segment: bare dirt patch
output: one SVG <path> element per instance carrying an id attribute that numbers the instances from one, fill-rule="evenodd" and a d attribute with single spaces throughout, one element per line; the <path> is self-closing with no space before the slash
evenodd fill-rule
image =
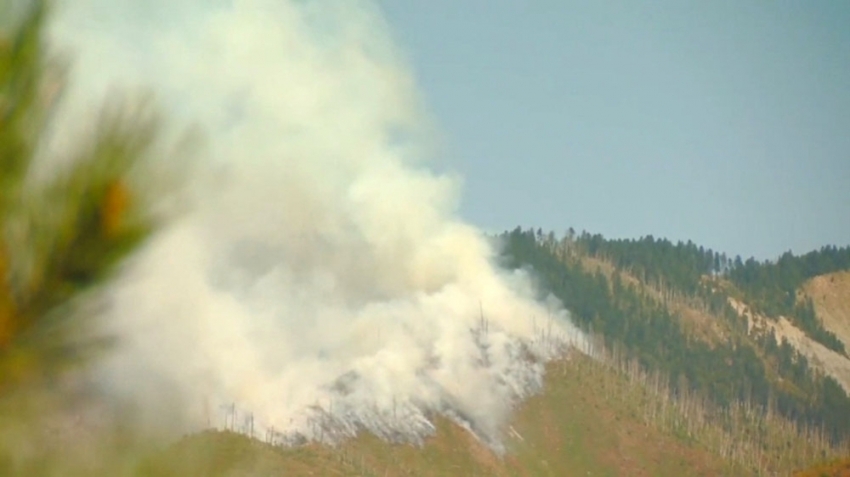
<path id="1" fill-rule="evenodd" d="M 825 329 L 835 334 L 844 344 L 846 349 L 850 350 L 850 270 L 818 276 L 806 282 L 802 288 L 803 294 L 812 299 L 817 315 Z"/>
<path id="2" fill-rule="evenodd" d="M 771 318 L 753 312 L 743 303 L 730 298 L 730 304 L 740 315 L 747 318 L 749 333 L 767 330 L 772 331 L 779 344 L 784 339 L 800 353 L 805 356 L 811 365 L 831 376 L 850 394 L 850 359 L 830 349 L 808 337 L 803 331 L 796 327 L 785 317 Z"/>

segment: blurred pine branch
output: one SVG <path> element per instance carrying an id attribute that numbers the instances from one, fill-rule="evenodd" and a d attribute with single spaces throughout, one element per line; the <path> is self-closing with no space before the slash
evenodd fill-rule
<path id="1" fill-rule="evenodd" d="M 45 21 L 49 12 L 48 1 L 31 0 L 19 21 L 0 29 L 0 395 L 25 385 L 38 383 L 82 362 L 91 351 L 101 348 L 105 340 L 83 341 L 86 313 L 73 312 L 74 300 L 108 281 L 119 264 L 138 248 L 155 227 L 149 199 L 139 194 L 132 178 L 151 155 L 160 131 L 160 120 L 148 105 L 108 104 L 103 110 L 92 136 L 81 138 L 69 164 L 47 181 L 28 180 L 33 164 L 46 138 L 46 124 L 55 112 L 65 81 L 63 64 L 50 54 L 44 39 Z M 11 10 L 11 0 L 0 0 L 0 12 Z"/>

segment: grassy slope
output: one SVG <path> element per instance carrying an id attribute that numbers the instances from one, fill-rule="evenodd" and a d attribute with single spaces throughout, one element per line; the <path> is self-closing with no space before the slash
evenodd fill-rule
<path id="1" fill-rule="evenodd" d="M 850 350 L 850 272 L 844 271 L 816 277 L 806 282 L 800 291 L 813 300 L 817 315 L 826 329 L 834 332 Z M 819 465 L 794 475 L 798 477 L 850 477 L 850 458 Z"/>
<path id="2" fill-rule="evenodd" d="M 437 434 L 422 447 L 386 444 L 366 434 L 335 449 L 316 445 L 283 451 L 235 434 L 209 433 L 192 436 L 163 452 L 150 462 L 144 473 L 160 475 L 365 475 L 388 476 L 420 475 L 571 476 L 629 476 L 747 475 L 753 473 L 737 467 L 682 434 L 644 422 L 637 401 L 648 398 L 623 383 L 624 379 L 598 365 L 588 364 L 586 359 L 575 359 L 550 365 L 544 392 L 522 404 L 505 434 L 508 451 L 503 457 L 497 457 L 461 427 L 444 420 L 437 421 Z M 845 276 L 823 278 L 806 285 L 810 295 L 821 294 L 821 300 L 814 296 L 818 313 L 841 313 L 843 308 L 835 306 L 835 300 L 824 300 L 823 295 L 832 296 L 838 280 L 842 286 Z M 840 475 L 840 465 L 813 468 L 803 475 Z M 726 330 L 704 330 L 711 339 L 721 338 Z M 779 475 L 791 474 L 794 468 L 780 468 Z"/>
<path id="3" fill-rule="evenodd" d="M 799 472 L 794 474 L 794 477 L 850 477 L 850 458 L 822 464 L 804 471 Z"/>
<path id="4" fill-rule="evenodd" d="M 801 291 L 813 300 L 817 316 L 821 321 L 825 329 L 832 332 L 850 349 L 850 271 L 843 271 L 815 277 L 805 283 Z"/>
<path id="5" fill-rule="evenodd" d="M 272 475 L 360 475 L 393 476 L 417 475 L 430 476 L 456 475 L 533 476 L 689 476 L 746 475 L 731 470 L 721 459 L 705 450 L 644 424 L 632 405 L 623 396 L 624 383 L 616 376 L 600 379 L 601 368 L 578 364 L 573 360 L 550 365 L 545 392 L 524 403 L 517 412 L 511 428 L 506 429 L 508 450 L 503 457 L 496 456 L 462 428 L 444 420 L 438 422 L 438 432 L 422 447 L 386 444 L 366 434 L 335 449 L 319 446 L 280 450 L 235 434 L 210 432 L 189 437 L 158 456 L 144 469 L 144 474 L 193 476 Z"/>
<path id="6" fill-rule="evenodd" d="M 163 475 L 365 475 L 388 476 L 420 475 L 571 476 L 689 476 L 749 475 L 753 472 L 738 468 L 684 435 L 644 422 L 638 401 L 647 397 L 624 384 L 624 379 L 598 365 L 590 365 L 585 358 L 550 364 L 544 392 L 522 404 L 506 433 L 507 454 L 497 457 L 463 429 L 445 420 L 437 421 L 437 433 L 422 448 L 384 443 L 366 434 L 335 449 L 319 446 L 280 450 L 235 434 L 209 433 L 190 437 L 158 456 L 145 473 Z M 838 465 L 814 468 L 804 475 L 840 475 Z M 818 314 L 832 310 L 831 302 L 819 303 Z M 795 468 L 780 468 L 777 475 L 789 475 Z"/>
<path id="7" fill-rule="evenodd" d="M 207 432 L 190 436 L 147 459 L 141 466 L 130 464 L 136 475 L 169 476 L 303 475 L 378 476 L 432 475 L 557 476 L 691 476 L 754 475 L 752 471 L 738 468 L 698 441 L 670 428 L 646 423 L 646 407 L 640 404 L 654 397 L 628 384 L 625 378 L 599 364 L 581 356 L 549 365 L 544 392 L 528 400 L 518 408 L 510 426 L 505 429 L 507 453 L 501 457 L 495 455 L 462 428 L 445 420 L 437 420 L 437 433 L 422 447 L 388 444 L 366 434 L 337 448 L 314 445 L 293 449 L 281 449 L 232 433 Z M 835 467 L 813 468 L 803 476 L 841 475 Z M 774 469 L 782 476 L 804 466 L 789 460 Z M 123 473 L 105 462 L 97 475 L 118 475 Z M 78 475 L 94 475 L 88 470 Z M 128 470 L 126 459 L 121 469 Z"/>
<path id="8" fill-rule="evenodd" d="M 530 399 L 517 416 L 515 429 L 525 438 L 525 442 L 515 439 L 513 448 L 522 462 L 539 471 L 529 475 L 629 475 L 633 476 L 650 475 L 731 475 L 720 460 L 706 451 L 644 424 L 635 405 L 629 398 L 637 400 L 640 396 L 629 393 L 628 388 L 619 377 L 612 375 L 603 377 L 600 373 L 611 373 L 581 364 L 561 363 L 550 367 L 549 384 L 544 394 Z"/>

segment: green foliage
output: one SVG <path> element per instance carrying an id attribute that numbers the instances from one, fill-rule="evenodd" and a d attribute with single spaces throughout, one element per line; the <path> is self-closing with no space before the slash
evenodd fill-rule
<path id="1" fill-rule="evenodd" d="M 694 286 L 693 293 L 711 303 L 716 314 L 724 320 L 733 333 L 728 339 L 712 345 L 690 336 L 683 327 L 683 320 L 643 291 L 623 284 L 616 274 L 611 280 L 599 272 L 591 273 L 582 264 L 580 257 L 605 250 L 618 263 L 647 280 L 659 279 L 675 287 L 674 271 L 679 270 L 685 282 L 682 289 L 695 284 L 697 272 L 715 261 L 692 245 L 672 246 L 650 239 L 635 242 L 621 241 L 611 247 L 599 236 L 584 235 L 572 241 L 567 238 L 557 242 L 538 233 L 517 229 L 501 236 L 507 266 L 531 268 L 546 290 L 557 296 L 571 312 L 573 320 L 583 329 L 602 334 L 607 344 L 622 346 L 629 354 L 638 358 L 642 366 L 665 373 L 675 382 L 687 383 L 686 389 L 704 394 L 721 406 L 739 400 L 751 400 L 765 407 L 774 406 L 778 412 L 801 424 L 823 426 L 836 438 L 850 436 L 850 401 L 834 380 L 814 373 L 803 356 L 798 354 L 786 343 L 776 347 L 772 334 L 755 340 L 746 335 L 746 323 L 728 304 L 727 296 L 722 290 Z M 626 257 L 630 250 L 637 250 L 637 258 Z"/>
<path id="2" fill-rule="evenodd" d="M 786 316 L 811 337 L 839 353 L 845 353 L 844 347 L 834 334 L 824 329 L 815 315 L 811 302 L 798 303 L 797 291 L 805 281 L 818 275 L 850 269 L 850 247 L 826 246 L 798 257 L 787 251 L 775 262 L 759 262 L 751 258 L 729 270 L 728 277 L 745 295 L 748 301 L 765 314 L 769 316 Z"/>
<path id="3" fill-rule="evenodd" d="M 0 34 L 0 214 L 6 210 L 21 186 L 37 144 L 37 135 L 44 120 L 44 108 L 38 104 L 39 96 L 45 65 L 45 50 L 41 36 L 46 7 L 42 2 L 34 3 L 25 20 L 9 34 Z M 8 5 L 0 11 L 12 10 Z"/>
<path id="4" fill-rule="evenodd" d="M 149 196 L 143 195 L 138 183 L 153 154 L 159 133 L 159 121 L 151 109 L 120 102 L 106 105 L 93 134 L 79 136 L 72 149 L 62 151 L 63 158 L 45 157 L 49 122 L 56 113 L 65 81 L 64 65 L 50 53 L 44 39 L 44 27 L 49 10 L 47 2 L 39 0 L 19 1 L 0 0 L 0 139 L 0 475 L 42 475 L 48 473 L 47 449 L 41 448 L 47 418 L 65 406 L 65 396 L 57 391 L 60 378 L 70 370 L 88 363 L 110 344 L 110 337 L 95 335 L 90 327 L 98 295 L 122 262 L 156 229 Z M 35 161 L 44 161 L 54 174 L 48 176 L 36 176 Z M 61 466 L 49 470 L 52 475 L 62 475 Z"/>
<path id="5" fill-rule="evenodd" d="M 19 21 L 0 33 L 0 210 L 0 387 L 35 377 L 53 375 L 72 361 L 65 358 L 84 355 L 82 343 L 70 338 L 85 324 L 70 310 L 74 298 L 105 282 L 117 265 L 149 235 L 155 225 L 145 200 L 134 191 L 133 176 L 148 158 L 158 135 L 158 120 L 146 109 L 129 109 L 127 104 L 108 105 L 93 136 L 81 138 L 76 151 L 65 151 L 71 158 L 51 179 L 38 181 L 31 179 L 30 170 L 46 137 L 48 119 L 54 114 L 64 81 L 64 71 L 57 59 L 50 56 L 42 37 L 48 8 L 44 1 L 31 1 Z"/>
<path id="6" fill-rule="evenodd" d="M 744 294 L 744 298 L 759 311 L 769 316 L 785 316 L 813 339 L 840 353 L 845 353 L 843 344 L 834 334 L 824 329 L 806 304 L 798 306 L 796 293 L 806 280 L 821 274 L 850 269 L 850 247 L 827 246 L 801 256 L 795 256 L 788 251 L 775 261 L 759 262 L 752 258 L 742 262 L 740 257 L 732 259 L 721 253 L 698 246 L 690 241 L 673 243 L 666 239 L 657 239 L 650 235 L 636 240 L 628 239 L 607 240 L 601 235 L 584 232 L 573 239 L 573 246 L 584 253 L 609 260 L 619 268 L 628 271 L 646 283 L 663 285 L 689 295 L 700 295 L 711 301 L 711 287 L 706 285 L 704 278 L 708 276 L 722 276 L 728 278 Z"/>
<path id="7" fill-rule="evenodd" d="M 718 274 L 731 265 L 725 255 L 698 246 L 690 241 L 686 243 L 680 242 L 674 244 L 666 239 L 657 239 L 650 235 L 636 240 L 629 239 L 607 240 L 601 235 L 584 232 L 575 239 L 575 246 L 590 255 L 609 259 L 619 268 L 628 270 L 643 281 L 649 283 L 663 283 L 688 293 L 694 293 L 700 288 L 702 276 Z"/>

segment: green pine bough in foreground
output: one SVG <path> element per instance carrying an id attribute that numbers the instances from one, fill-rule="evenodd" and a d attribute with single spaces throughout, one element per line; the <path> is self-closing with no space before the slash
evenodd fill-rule
<path id="1" fill-rule="evenodd" d="M 263 447 L 257 442 L 215 434 L 196 436 L 163 450 L 118 425 L 91 439 L 97 450 L 95 467 L 81 465 L 79 475 L 207 475 L 244 463 L 247 470 L 289 472 L 293 468 L 338 470 L 340 475 L 406 475 L 444 475 L 465 470 L 484 475 L 515 475 L 530 472 L 558 476 L 571 469 L 617 473 L 633 465 L 646 465 L 660 453 L 643 446 L 633 452 L 649 460 L 615 468 L 603 450 L 619 448 L 622 429 L 663 432 L 655 435 L 686 456 L 684 442 L 703 447 L 722 470 L 729 464 L 745 475 L 758 472 L 762 465 L 775 469 L 835 456 L 850 428 L 847 396 L 833 381 L 813 376 L 804 361 L 789 348 L 737 337 L 734 346 L 704 346 L 688 340 L 672 314 L 621 284 L 587 272 L 556 256 L 531 234 L 519 233 L 505 237 L 513 265 L 534 267 L 544 282 L 572 311 L 578 323 L 601 333 L 635 359 L 634 365 L 609 365 L 574 359 L 551 368 L 545 393 L 519 408 L 513 455 L 495 462 L 464 431 L 442 426 L 434 442 L 422 449 L 402 448 L 362 437 L 340 450 L 313 447 L 285 450 Z M 106 337 L 92 336 L 80 303 L 95 296 L 117 268 L 157 227 L 145 189 L 145 168 L 155 155 L 160 123 L 152 108 L 126 103 L 109 104 L 95 121 L 95 134 L 84 136 L 60 163 L 70 164 L 45 180 L 33 180 L 35 162 L 52 160 L 43 156 L 47 127 L 57 112 L 65 71 L 42 40 L 47 4 L 36 0 L 12 22 L 12 2 L 0 0 L 0 173 L 0 475 L 67 475 L 68 456 L 44 446 L 44 428 L 63 397 L 48 391 L 58 376 L 85 363 L 109 343 Z M 695 267 L 713 265 L 718 271 L 729 260 L 707 252 L 697 261 L 690 245 L 685 253 L 620 253 L 624 265 L 632 256 L 631 269 L 642 267 L 646 276 L 660 276 L 694 293 L 703 293 Z M 782 280 L 769 284 L 770 265 L 741 265 L 742 276 L 728 275 L 742 290 L 771 306 L 780 293 L 807 275 L 833 267 L 819 256 L 806 257 L 806 268 L 782 260 Z M 660 461 L 660 475 L 679 475 L 700 460 Z M 755 415 L 759 408 L 734 408 L 743 396 L 777 413 Z M 829 424 L 830 435 L 796 429 L 794 424 Z M 742 328 L 721 300 L 711 306 L 728 317 L 731 330 Z M 583 246 L 603 250 L 605 243 L 588 237 Z M 800 321 L 812 321 L 806 305 L 800 305 Z M 825 254 L 840 261 L 844 250 L 827 249 Z M 782 442 L 800 451 L 782 454 Z M 820 447 L 802 444 L 816 435 Z M 788 385 L 777 386 L 772 371 Z M 259 457 L 268 468 L 253 467 Z M 734 440 L 739 432 L 750 440 Z M 581 448 L 581 441 L 599 444 Z"/>
<path id="2" fill-rule="evenodd" d="M 55 392 L 59 376 L 87 362 L 110 343 L 107 337 L 93 335 L 84 304 L 93 303 L 101 286 L 107 283 L 119 264 L 133 252 L 156 227 L 149 194 L 139 186 L 144 179 L 159 135 L 159 119 L 147 102 L 109 102 L 94 121 L 94 133 L 80 136 L 73 149 L 62 151 L 62 157 L 46 157 L 49 126 L 56 120 L 65 78 L 63 64 L 44 41 L 44 27 L 49 7 L 44 1 L 18 2 L 0 0 L 0 131 L 0 475 L 41 475 L 40 470 L 20 465 L 38 463 L 48 417 L 64 404 L 65 397 Z M 53 175 L 35 174 L 39 164 L 48 164 Z"/>
<path id="3" fill-rule="evenodd" d="M 82 357 L 82 343 L 73 343 L 74 326 L 83 325 L 79 317 L 67 312 L 74 299 L 109 279 L 110 272 L 150 234 L 155 225 L 144 198 L 134 190 L 136 178 L 149 156 L 158 134 L 157 119 L 149 107 L 115 103 L 105 107 L 92 135 L 84 138 L 60 161 L 71 165 L 63 167 L 48 180 L 33 180 L 32 173 L 37 159 L 48 162 L 56 159 L 39 157 L 45 146 L 47 128 L 56 111 L 64 79 L 61 63 L 50 54 L 42 38 L 47 8 L 44 2 L 36 1 L 19 19 L 0 34 L 0 201 L 0 364 L 0 387 L 11 386 L 49 376 L 63 367 L 65 358 Z"/>

